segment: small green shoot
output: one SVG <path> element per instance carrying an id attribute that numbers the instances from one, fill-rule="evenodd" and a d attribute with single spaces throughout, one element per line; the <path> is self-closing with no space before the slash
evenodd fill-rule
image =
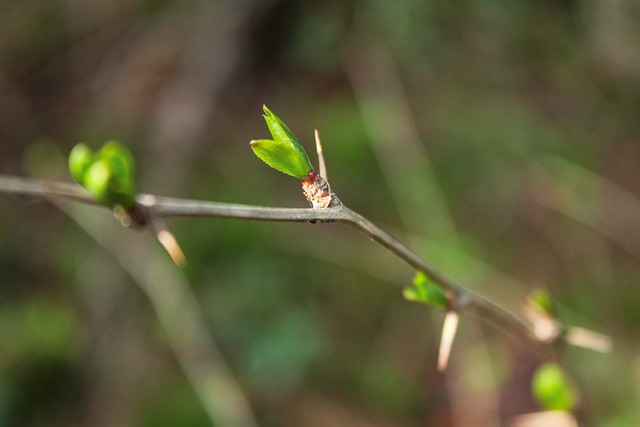
<path id="1" fill-rule="evenodd" d="M 127 209 L 133 205 L 135 193 L 135 162 L 133 156 L 127 147 L 115 141 L 108 141 L 101 150 L 95 153 L 85 144 L 77 144 L 69 154 L 69 170 L 74 180 L 83 187 L 98 200 L 110 206 L 115 206 L 119 205 Z"/>
<path id="2" fill-rule="evenodd" d="M 528 300 L 529 304 L 541 312 L 553 317 L 555 317 L 555 308 L 553 302 L 550 295 L 546 290 L 541 288 L 534 289 L 529 295 Z"/>
<path id="3" fill-rule="evenodd" d="M 72 150 L 69 155 L 68 167 L 73 179 L 82 186 L 84 182 L 84 176 L 87 170 L 95 160 L 95 156 L 92 150 L 85 144 L 79 142 Z"/>
<path id="4" fill-rule="evenodd" d="M 281 172 L 302 180 L 314 169 L 305 151 L 291 130 L 274 114 L 264 105 L 264 117 L 270 132 L 274 140 L 254 140 L 250 142 L 251 147 L 256 156 L 273 168 Z"/>
<path id="5" fill-rule="evenodd" d="M 533 394 L 542 407 L 546 410 L 556 410 L 571 411 L 575 406 L 578 400 L 577 393 L 575 389 L 566 376 L 563 370 L 556 363 L 547 363 L 538 368 L 533 377 L 532 382 L 532 390 Z"/>
<path id="6" fill-rule="evenodd" d="M 444 291 L 437 285 L 422 271 L 418 271 L 413 281 L 413 287 L 405 288 L 403 291 L 403 295 L 405 299 L 426 304 L 438 308 L 446 309 L 448 305 L 448 298 Z"/>

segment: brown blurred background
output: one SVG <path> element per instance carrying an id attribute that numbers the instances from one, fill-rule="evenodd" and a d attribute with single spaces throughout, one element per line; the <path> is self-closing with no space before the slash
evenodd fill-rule
<path id="1" fill-rule="evenodd" d="M 112 138 L 128 145 L 137 156 L 140 191 L 178 197 L 273 206 L 306 207 L 296 181 L 267 168 L 252 154 L 247 141 L 269 136 L 260 112 L 265 103 L 289 125 L 312 154 L 314 127 L 321 133 L 332 186 L 343 202 L 400 237 L 448 275 L 513 312 L 533 287 L 545 286 L 558 302 L 561 320 L 611 335 L 615 348 L 608 356 L 570 347 L 555 352 L 582 392 L 577 414 L 582 426 L 640 426 L 640 31 L 640 3 L 634 0 L 352 0 L 175 1 L 169 0 L 0 0 L 0 173 L 69 180 L 64 157 L 80 140 L 96 148 Z M 252 412 L 240 407 L 234 412 L 260 426 L 505 426 L 513 416 L 540 409 L 529 394 L 531 373 L 549 355 L 531 351 L 526 342 L 474 317 L 464 315 L 447 374 L 435 370 L 442 314 L 403 300 L 399 287 L 409 285 L 414 272 L 363 236 L 340 225 L 275 224 L 211 219 L 179 219 L 169 223 L 188 257 L 186 270 L 179 272 L 149 234 L 121 229 L 105 210 L 0 197 L 0 426 L 224 426 L 219 410 L 230 396 L 244 396 Z"/>

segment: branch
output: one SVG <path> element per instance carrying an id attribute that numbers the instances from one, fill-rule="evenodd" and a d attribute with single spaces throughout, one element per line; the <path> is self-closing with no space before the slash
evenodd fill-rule
<path id="1" fill-rule="evenodd" d="M 135 218 L 134 225 L 145 225 L 161 218 L 192 217 L 214 217 L 264 221 L 326 223 L 334 222 L 347 224 L 362 232 L 408 264 L 414 269 L 423 271 L 436 283 L 452 297 L 452 309 L 457 311 L 468 310 L 475 312 L 481 317 L 511 330 L 515 336 L 524 336 L 537 344 L 541 344 L 535 335 L 532 326 L 504 309 L 477 295 L 472 293 L 444 275 L 401 242 L 364 217 L 348 208 L 338 201 L 332 208 L 277 208 L 161 197 L 147 194 L 141 194 L 136 197 L 136 203 L 130 212 Z M 44 181 L 0 175 L 0 192 L 5 193 L 49 199 L 63 199 L 92 204 L 100 204 L 78 186 L 62 182 Z"/>
<path id="2" fill-rule="evenodd" d="M 0 175 L 0 192 L 10 194 L 47 199 L 63 199 L 97 205 L 100 204 L 88 193 L 76 185 L 64 182 L 45 180 L 41 180 L 3 175 Z"/>

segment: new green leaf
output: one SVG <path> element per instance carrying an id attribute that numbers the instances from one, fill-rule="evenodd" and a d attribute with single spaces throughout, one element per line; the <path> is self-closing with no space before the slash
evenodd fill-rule
<path id="1" fill-rule="evenodd" d="M 423 272 L 419 271 L 416 275 L 413 282 L 413 288 L 404 288 L 403 295 L 406 300 L 424 303 L 439 308 L 446 308 L 448 304 L 448 298 L 444 291 L 437 285 Z"/>
<path id="2" fill-rule="evenodd" d="M 135 173 L 134 160 L 132 153 L 127 147 L 115 141 L 109 141 L 104 144 L 99 153 L 100 158 L 105 160 L 108 163 L 113 174 L 121 178 L 132 179 Z"/>
<path id="3" fill-rule="evenodd" d="M 107 163 L 104 160 L 100 159 L 91 164 L 84 175 L 82 184 L 85 188 L 90 193 L 97 199 L 103 202 L 110 202 L 110 182 L 113 176 Z"/>
<path id="4" fill-rule="evenodd" d="M 72 177 L 98 200 L 110 206 L 120 205 L 127 209 L 133 205 L 135 194 L 135 164 L 133 156 L 127 147 L 115 141 L 108 141 L 98 153 L 93 153 L 91 149 L 84 144 L 78 144 L 72 150 L 69 156 L 69 169 Z"/>
<path id="5" fill-rule="evenodd" d="M 304 179 L 313 168 L 309 159 L 303 148 L 291 130 L 274 114 L 264 105 L 264 117 L 270 132 L 274 140 L 255 140 L 250 143 L 252 149 L 256 155 L 268 165 L 277 170 L 300 179 Z"/>
<path id="6" fill-rule="evenodd" d="M 80 143 L 73 147 L 73 148 L 69 155 L 68 165 L 72 178 L 79 184 L 83 185 L 84 181 L 84 176 L 87 170 L 95 160 L 95 156 L 92 150 L 85 144 Z"/>
<path id="7" fill-rule="evenodd" d="M 534 289 L 528 297 L 529 304 L 538 310 L 548 315 L 553 316 L 555 312 L 554 307 L 553 301 L 550 295 L 546 290 L 542 289 Z"/>
<path id="8" fill-rule="evenodd" d="M 295 177 L 299 179 L 304 179 L 308 174 L 311 169 L 305 163 L 300 161 L 300 157 L 295 151 L 291 150 L 290 145 L 285 143 L 273 140 L 253 140 L 250 144 L 253 151 L 264 163 L 281 172 Z"/>

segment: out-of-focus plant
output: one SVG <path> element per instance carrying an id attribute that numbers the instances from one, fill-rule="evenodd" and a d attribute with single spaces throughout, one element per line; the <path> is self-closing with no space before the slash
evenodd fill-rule
<path id="1" fill-rule="evenodd" d="M 532 388 L 533 394 L 542 407 L 547 410 L 553 410 L 572 411 L 578 402 L 578 395 L 573 385 L 572 385 L 563 369 L 555 363 L 548 363 L 539 367 L 535 373 L 532 380 Z"/>
<path id="2" fill-rule="evenodd" d="M 133 155 L 127 147 L 115 141 L 109 141 L 97 152 L 93 152 L 86 144 L 80 143 L 73 148 L 69 156 L 69 170 L 73 179 L 90 193 L 99 201 L 111 207 L 120 206 L 128 210 L 133 205 L 135 193 L 135 163 Z"/>
<path id="3" fill-rule="evenodd" d="M 177 244 L 165 226 L 158 227 L 164 218 L 175 217 L 204 216 L 294 222 L 342 222 L 361 231 L 412 267 L 416 272 L 412 287 L 404 288 L 403 295 L 408 300 L 418 302 L 447 312 L 443 328 L 438 365 L 439 370 L 445 370 L 459 320 L 458 312 L 469 310 L 491 319 L 500 321 L 501 326 L 526 335 L 533 345 L 550 345 L 564 338 L 562 326 L 555 319 L 550 297 L 545 291 L 533 292 L 527 305 L 535 315 L 526 323 L 502 308 L 470 292 L 444 275 L 405 245 L 357 213 L 347 208 L 331 190 L 325 178 L 315 171 L 307 154 L 291 130 L 270 110 L 264 105 L 264 117 L 273 139 L 252 140 L 250 145 L 256 156 L 275 169 L 300 180 L 304 193 L 313 208 L 289 209 L 172 199 L 135 193 L 135 163 L 131 152 L 124 146 L 114 141 L 107 142 L 99 151 L 94 152 L 86 144 L 77 144 L 69 155 L 69 170 L 74 180 L 91 194 L 78 194 L 78 189 L 62 183 L 50 183 L 44 186 L 26 179 L 0 177 L 0 192 L 68 198 L 78 201 L 103 204 L 115 209 L 122 208 L 128 213 L 135 212 L 124 225 L 153 225 L 160 241 L 170 253 Z M 532 384 L 534 395 L 546 409 L 571 411 L 577 403 L 577 393 L 559 366 L 549 364 L 541 367 L 534 377 Z M 537 324 L 540 318 L 549 319 L 553 327 L 553 334 L 541 334 Z M 319 138 L 316 131 L 316 141 L 322 174 L 326 175 Z"/>

